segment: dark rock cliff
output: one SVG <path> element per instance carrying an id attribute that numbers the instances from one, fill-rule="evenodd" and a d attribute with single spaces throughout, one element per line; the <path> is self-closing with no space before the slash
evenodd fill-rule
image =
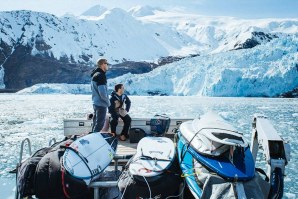
<path id="1" fill-rule="evenodd" d="M 252 34 L 251 38 L 248 38 L 246 41 L 242 43 L 238 43 L 234 45 L 234 50 L 245 49 L 253 48 L 254 47 L 261 44 L 261 43 L 270 42 L 272 39 L 277 38 L 278 38 L 278 36 L 274 34 L 272 34 L 261 32 L 254 32 L 250 33 Z"/>
<path id="2" fill-rule="evenodd" d="M 4 80 L 7 89 L 22 89 L 33 85 L 39 83 L 77 83 L 77 84 L 89 82 L 90 71 L 92 70 L 90 67 L 82 64 L 69 63 L 67 58 L 63 59 L 57 60 L 50 56 L 40 54 L 35 56 L 31 55 L 31 46 L 18 45 L 2 65 L 5 71 Z"/>

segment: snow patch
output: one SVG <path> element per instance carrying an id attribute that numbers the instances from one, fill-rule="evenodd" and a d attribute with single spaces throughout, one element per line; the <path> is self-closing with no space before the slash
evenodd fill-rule
<path id="1" fill-rule="evenodd" d="M 91 88 L 89 84 L 37 84 L 33 86 L 32 87 L 26 88 L 17 92 L 19 94 L 63 94 L 91 94 Z"/>

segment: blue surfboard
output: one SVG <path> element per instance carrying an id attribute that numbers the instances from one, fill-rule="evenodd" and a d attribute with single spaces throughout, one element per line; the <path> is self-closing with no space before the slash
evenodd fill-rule
<path id="1" fill-rule="evenodd" d="M 199 153 L 192 147 L 190 145 L 187 149 L 188 144 L 180 133 L 179 139 L 184 147 L 191 155 L 195 159 L 203 165 L 219 175 L 228 181 L 245 181 L 249 180 L 253 178 L 255 173 L 255 166 L 253 158 L 249 147 L 244 148 L 242 154 L 235 154 L 232 163 L 227 153 L 221 156 L 217 157 L 206 156 Z"/>

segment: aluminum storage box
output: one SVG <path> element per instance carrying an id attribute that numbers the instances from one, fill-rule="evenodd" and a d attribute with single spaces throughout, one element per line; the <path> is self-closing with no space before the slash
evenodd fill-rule
<path id="1" fill-rule="evenodd" d="M 89 120 L 80 118 L 75 118 L 77 119 L 64 119 L 64 135 L 70 137 L 68 136 L 75 135 L 80 135 L 82 134 L 91 132 L 93 120 Z M 151 134 L 150 123 L 151 118 L 132 118 L 131 127 L 132 128 L 140 128 L 144 130 L 146 134 Z M 171 120 L 169 128 L 166 134 L 170 134 L 174 132 L 176 128 L 177 129 L 178 129 L 180 124 L 191 119 L 185 118 L 171 118 Z M 119 121 L 116 131 L 117 129 L 117 134 L 120 134 L 123 127 L 123 122 L 120 118 Z"/>
<path id="2" fill-rule="evenodd" d="M 94 121 L 85 119 L 78 118 L 76 119 L 64 119 L 64 135 L 67 136 L 76 135 L 80 135 L 82 134 L 91 132 L 93 122 Z"/>

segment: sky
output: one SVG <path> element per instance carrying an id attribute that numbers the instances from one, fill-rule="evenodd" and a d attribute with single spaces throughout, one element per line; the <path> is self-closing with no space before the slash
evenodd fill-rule
<path id="1" fill-rule="evenodd" d="M 59 16 L 67 14 L 79 15 L 94 5 L 101 5 L 108 8 L 120 7 L 121 8 L 127 10 L 132 7 L 138 5 L 148 5 L 154 7 L 159 7 L 168 10 L 176 9 L 177 10 L 182 10 L 188 13 L 194 13 L 211 16 L 229 16 L 243 18 L 298 18 L 298 0 L 0 0 L 0 11 L 22 10 L 24 9 L 50 13 Z"/>

